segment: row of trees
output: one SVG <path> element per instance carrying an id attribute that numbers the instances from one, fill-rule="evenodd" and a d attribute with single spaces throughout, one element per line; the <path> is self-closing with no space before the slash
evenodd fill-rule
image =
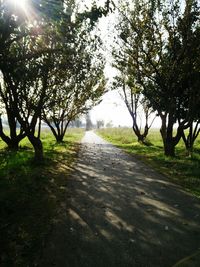
<path id="1" fill-rule="evenodd" d="M 197 0 L 187 0 L 183 1 L 179 0 L 164 0 L 158 1 L 136 0 L 134 1 L 124 1 L 117 7 L 119 19 L 116 28 L 117 32 L 116 45 L 113 50 L 114 66 L 118 70 L 118 74 L 115 80 L 114 86 L 120 87 L 125 102 L 133 121 L 133 129 L 139 140 L 144 143 L 152 122 L 149 122 L 149 117 L 153 110 L 161 119 L 162 125 L 160 130 L 164 146 L 164 155 L 175 156 L 175 148 L 182 137 L 184 141 L 187 149 L 191 153 L 194 142 L 200 131 L 200 21 L 200 7 Z M 138 113 L 142 105 L 146 121 L 143 133 L 141 129 L 138 123 Z"/>
<path id="2" fill-rule="evenodd" d="M 43 150 L 42 143 L 40 139 L 41 125 L 42 119 L 49 126 L 57 141 L 62 141 L 69 123 L 77 116 L 85 112 L 98 102 L 105 90 L 105 80 L 103 72 L 104 68 L 104 59 L 98 49 L 101 44 L 99 37 L 95 35 L 94 26 L 98 19 L 109 11 L 109 1 L 106 1 L 105 6 L 101 7 L 94 5 L 89 9 L 81 12 L 79 12 L 76 1 L 71 0 L 61 1 L 63 0 L 51 1 L 46 0 L 31 1 L 31 0 L 24 2 L 24 5 L 10 0 L 0 0 L 0 101 L 1 105 L 0 126 L 0 137 L 7 144 L 10 149 L 18 149 L 19 143 L 24 137 L 28 137 L 35 151 L 35 160 L 40 161 L 43 159 Z M 9 134 L 4 130 L 1 116 L 6 114 L 9 127 Z M 21 125 L 19 131 L 17 125 Z"/>
<path id="3" fill-rule="evenodd" d="M 94 31 L 95 24 L 101 16 L 106 15 L 110 9 L 110 1 L 106 1 L 104 6 L 98 7 L 94 4 L 87 10 L 80 12 L 75 0 L 60 0 L 56 1 L 40 0 L 28 0 L 25 5 L 15 3 L 11 0 L 0 0 L 0 101 L 1 115 L 6 114 L 9 127 L 9 135 L 5 130 L 0 115 L 0 136 L 10 149 L 18 149 L 19 143 L 26 135 L 35 149 L 35 159 L 40 160 L 44 157 L 40 138 L 41 124 L 42 119 L 49 126 L 57 141 L 62 141 L 69 123 L 78 115 L 85 112 L 98 102 L 105 89 L 106 82 L 103 74 L 104 64 L 104 59 L 100 51 L 101 41 Z M 129 1 L 118 1 L 115 9 L 118 14 L 118 21 L 116 27 L 117 36 L 113 51 L 114 65 L 118 72 L 114 85 L 121 88 L 122 95 L 133 121 L 133 129 L 140 142 L 146 143 L 146 138 L 153 121 L 148 120 L 154 111 L 161 118 L 162 124 L 160 132 L 163 140 L 165 155 L 175 156 L 175 148 L 182 137 L 189 152 L 191 151 L 195 140 L 200 132 L 200 89 L 200 8 L 197 0 L 179 0 Z M 143 110 L 145 120 L 143 133 L 138 122 L 140 110 Z M 16 125 L 20 125 L 19 132 Z"/>

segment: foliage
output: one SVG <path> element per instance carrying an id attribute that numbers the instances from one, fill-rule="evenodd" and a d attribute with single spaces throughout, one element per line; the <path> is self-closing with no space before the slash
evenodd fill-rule
<path id="1" fill-rule="evenodd" d="M 175 156 L 175 147 L 179 142 L 183 132 L 199 115 L 197 112 L 199 103 L 199 51 L 199 8 L 196 0 L 182 2 L 178 0 L 172 2 L 167 0 L 165 1 L 154 1 L 150 2 L 145 0 L 143 1 L 136 1 L 129 7 L 123 5 L 120 11 L 123 18 L 120 27 L 119 36 L 123 49 L 122 60 L 125 53 L 133 78 L 143 88 L 142 91 L 149 101 L 150 105 L 157 113 L 161 118 L 162 122 L 161 133 L 164 145 L 165 155 Z M 177 133 L 175 135 L 174 128 L 175 123 L 178 123 Z M 121 56 L 120 50 L 117 56 Z"/>
<path id="2" fill-rule="evenodd" d="M 118 88 L 121 96 L 125 104 L 132 119 L 132 126 L 134 133 L 138 138 L 138 142 L 146 144 L 146 139 L 148 135 L 149 130 L 154 120 L 150 118 L 152 114 L 152 110 L 149 106 L 149 102 L 147 98 L 144 97 L 143 90 L 143 84 L 139 83 L 137 79 L 139 74 L 139 65 L 135 62 L 133 62 L 132 55 L 131 46 L 132 38 L 136 38 L 129 29 L 129 19 L 125 16 L 124 18 L 124 9 L 122 5 L 119 9 L 119 16 L 117 25 L 115 26 L 116 30 L 116 41 L 113 46 L 113 50 L 112 53 L 114 62 L 113 67 L 117 70 L 118 74 L 114 77 L 113 88 L 114 89 Z M 132 50 L 137 48 L 133 46 Z M 134 52 L 137 53 L 137 51 Z"/>
<path id="3" fill-rule="evenodd" d="M 93 37 L 89 30 L 90 26 L 85 24 L 83 28 L 81 24 L 80 27 L 73 30 L 73 43 L 69 44 L 74 48 L 66 49 L 66 48 L 69 43 L 65 45 L 66 53 L 62 53 L 59 58 L 57 54 L 54 60 L 56 69 L 58 65 L 57 61 L 65 62 L 64 67 L 60 73 L 53 71 L 52 75 L 50 70 L 50 76 L 52 80 L 58 81 L 58 83 L 50 82 L 53 88 L 50 88 L 49 97 L 43 109 L 43 119 L 48 124 L 54 135 L 57 141 L 62 141 L 69 123 L 77 117 L 86 112 L 93 106 L 100 102 L 100 98 L 105 91 L 105 80 L 103 72 L 104 68 L 104 60 L 101 54 L 96 50 L 99 49 L 101 44 L 99 38 L 95 34 Z M 68 62 L 73 62 L 73 65 L 72 65 Z"/>
<path id="4" fill-rule="evenodd" d="M 42 116 L 42 109 L 54 113 L 54 107 L 62 108 L 63 103 L 66 99 L 61 101 L 58 97 L 68 92 L 66 97 L 69 102 L 64 105 L 66 107 L 72 99 L 68 96 L 77 95 L 77 91 L 84 87 L 84 94 L 73 98 L 73 103 L 77 108 L 76 113 L 82 112 L 82 107 L 89 98 L 95 103 L 103 92 L 104 82 L 102 77 L 102 65 L 94 66 L 90 68 L 94 49 L 90 49 L 91 31 L 95 23 L 101 15 L 109 11 L 109 1 L 107 1 L 104 8 L 93 8 L 80 14 L 77 10 L 75 1 L 46 1 L 42 0 L 37 2 L 33 1 L 27 2 L 26 10 L 20 9 L 20 5 L 17 4 L 15 9 L 12 4 L 5 0 L 1 2 L 0 16 L 2 22 L 0 30 L 0 49 L 1 53 L 0 62 L 0 69 L 3 81 L 0 90 L 0 96 L 9 120 L 10 129 L 12 128 L 10 137 L 16 145 L 16 149 L 20 140 L 26 135 L 33 146 L 35 151 L 35 159 L 40 162 L 43 158 L 43 149 L 40 137 L 40 128 Z M 89 80 L 89 70 L 96 74 L 100 80 Z M 1 123 L 0 134 L 4 141 L 9 141 L 9 137 L 6 137 Z M 21 139 L 17 137 L 16 130 L 17 121 L 21 127 L 21 131 L 20 135 Z M 71 119 L 75 116 L 72 111 L 69 115 Z M 36 131 L 37 125 L 39 127 L 37 136 Z M 93 18 L 93 11 L 97 14 Z M 58 96 L 57 101 L 54 95 Z M 91 45 L 95 46 L 94 41 Z M 76 83 L 76 89 L 73 88 Z M 61 107 L 58 107 L 58 101 Z M 54 104 L 52 99 L 54 96 Z"/>
<path id="5" fill-rule="evenodd" d="M 119 88 L 120 94 L 125 104 L 132 119 L 132 127 L 134 134 L 138 137 L 138 141 L 147 146 L 146 140 L 150 129 L 155 118 L 155 114 L 151 119 L 152 112 L 153 110 L 149 107 L 149 103 L 142 93 L 142 90 L 138 84 L 134 80 L 130 81 L 129 76 L 134 78 L 135 72 L 128 70 L 126 74 L 123 66 L 121 71 L 121 65 L 124 66 L 126 59 L 122 60 L 117 59 L 118 55 L 117 57 L 115 53 L 112 54 L 116 57 L 114 66 L 122 73 L 115 77 L 115 82 L 113 83 L 114 89 Z M 127 64 L 128 66 L 128 61 Z"/>

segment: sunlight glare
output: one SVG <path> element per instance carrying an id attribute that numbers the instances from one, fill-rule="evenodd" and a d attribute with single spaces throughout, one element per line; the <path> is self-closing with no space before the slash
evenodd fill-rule
<path id="1" fill-rule="evenodd" d="M 12 2 L 14 6 L 17 7 L 18 7 L 24 10 L 27 8 L 27 4 L 28 0 L 10 0 L 11 4 Z"/>

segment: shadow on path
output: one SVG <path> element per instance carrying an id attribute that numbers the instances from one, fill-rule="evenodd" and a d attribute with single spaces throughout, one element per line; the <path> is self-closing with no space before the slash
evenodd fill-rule
<path id="1" fill-rule="evenodd" d="M 64 215 L 59 222 L 45 251 L 41 266 L 76 267 L 113 267 L 130 267 L 170 267 L 181 259 L 193 253 L 200 248 L 200 201 L 184 191 L 178 186 L 171 183 L 164 177 L 157 174 L 144 164 L 101 139 L 91 132 L 87 132 L 82 144 L 81 150 L 72 175 L 68 178 L 67 193 L 67 199 L 63 209 Z M 200 266 L 198 262 L 194 262 L 192 267 Z"/>

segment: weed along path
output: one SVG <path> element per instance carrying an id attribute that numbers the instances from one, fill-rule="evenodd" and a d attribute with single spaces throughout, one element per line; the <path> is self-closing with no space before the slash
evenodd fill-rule
<path id="1" fill-rule="evenodd" d="M 161 176 L 139 161 L 103 140 L 90 130 L 83 139 L 79 156 L 72 175 L 68 179 L 66 197 L 66 201 L 63 205 L 63 213 L 44 252 L 41 266 L 76 267 L 171 267 L 184 258 L 189 260 L 186 265 L 186 259 L 180 266 L 200 267 L 200 261 L 195 257 L 188 257 L 199 251 L 200 245 L 200 200 L 183 191 L 180 187 L 171 183 L 165 178 Z"/>

